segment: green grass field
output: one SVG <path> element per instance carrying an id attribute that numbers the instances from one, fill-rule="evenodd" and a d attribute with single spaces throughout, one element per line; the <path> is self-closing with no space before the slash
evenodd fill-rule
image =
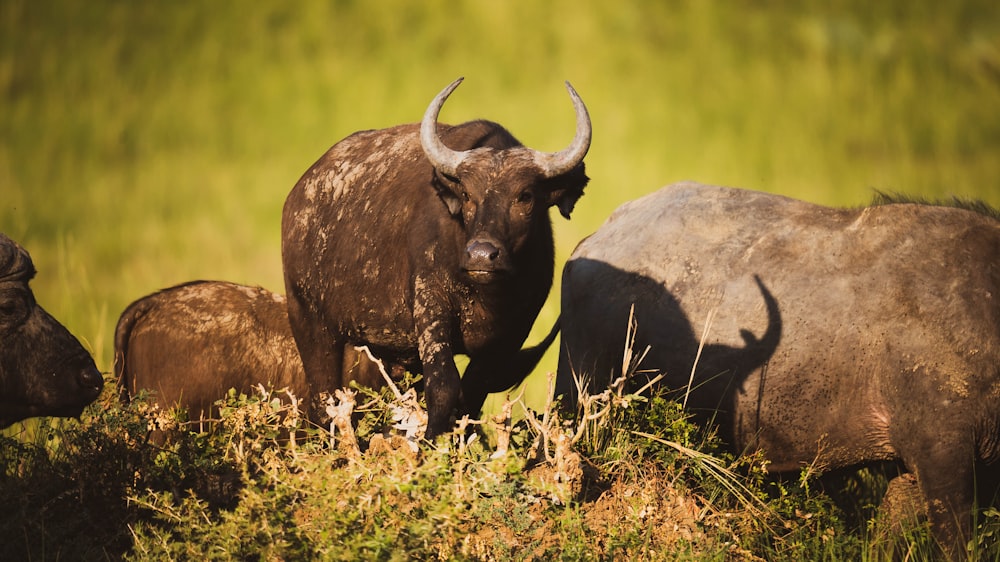
<path id="1" fill-rule="evenodd" d="M 41 302 L 90 345 L 102 369 L 110 368 L 112 326 L 127 303 L 158 288 L 197 278 L 225 279 L 282 290 L 279 230 L 282 200 L 298 178 L 330 145 L 354 131 L 416 121 L 435 92 L 459 75 L 467 78 L 441 116 L 450 123 L 481 117 L 500 121 L 531 147 L 557 151 L 573 136 L 573 113 L 562 82 L 570 79 L 590 107 L 595 136 L 587 164 L 592 181 L 571 222 L 555 216 L 560 261 L 620 203 L 683 178 L 777 192 L 824 204 L 862 205 L 874 188 L 930 197 L 957 195 L 1000 203 L 1000 20 L 988 2 L 823 3 L 821 8 L 800 7 L 797 2 L 749 2 L 736 9 L 716 2 L 371 2 L 174 2 L 166 4 L 6 0 L 0 7 L 0 229 L 30 249 L 40 273 L 33 285 Z M 538 338 L 557 315 L 551 298 L 536 331 Z M 555 368 L 550 356 L 539 370 Z"/>
<path id="2" fill-rule="evenodd" d="M 557 151 L 573 138 L 573 110 L 562 83 L 569 79 L 589 106 L 595 137 L 586 163 L 592 182 L 569 222 L 553 213 L 560 261 L 618 205 L 675 181 L 687 179 L 775 192 L 827 205 L 864 205 L 876 189 L 930 198 L 960 196 L 1000 203 L 1000 12 L 987 0 L 891 2 L 666 2 L 577 0 L 482 2 L 335 1 L 298 2 L 177 1 L 166 3 L 2 0 L 0 9 L 0 229 L 30 250 L 39 273 L 32 285 L 40 303 L 85 341 L 103 371 L 111 370 L 113 325 L 128 302 L 160 288 L 192 279 L 224 279 L 283 291 L 279 230 L 283 199 L 302 173 L 333 143 L 355 131 L 417 121 L 434 94 L 457 76 L 467 77 L 441 114 L 448 123 L 483 117 L 502 123 L 530 147 Z M 528 403 L 543 401 L 545 372 L 556 368 L 552 351 L 528 382 Z M 557 282 L 531 339 L 540 339 L 558 315 Z"/>

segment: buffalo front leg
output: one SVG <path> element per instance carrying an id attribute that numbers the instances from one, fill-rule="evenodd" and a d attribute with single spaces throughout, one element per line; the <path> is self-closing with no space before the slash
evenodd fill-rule
<path id="1" fill-rule="evenodd" d="M 432 440 L 438 435 L 450 431 L 454 414 L 460 401 L 461 379 L 455 364 L 451 347 L 442 338 L 441 331 L 433 325 L 421 332 L 419 347 L 425 381 L 425 392 L 428 414 L 427 439 Z"/>
<path id="2" fill-rule="evenodd" d="M 418 290 L 415 295 L 415 321 L 418 338 L 418 351 L 423 367 L 423 373 L 425 380 L 425 392 L 428 414 L 427 439 L 432 440 L 438 435 L 451 431 L 452 417 L 461 399 L 461 379 L 454 361 L 453 351 L 450 345 L 452 328 L 445 311 L 443 300 L 435 299 L 433 293 Z"/>
<path id="3" fill-rule="evenodd" d="M 328 418 L 322 393 L 330 393 L 343 386 L 343 356 L 345 343 L 333 335 L 316 315 L 305 314 L 306 305 L 289 293 L 287 301 L 289 318 L 293 335 L 304 367 L 307 395 L 302 397 L 307 405 L 307 415 L 313 423 L 324 424 Z"/>
<path id="4" fill-rule="evenodd" d="M 915 462 L 915 470 L 920 487 L 927 504 L 927 514 L 931 524 L 933 535 L 949 560 L 963 560 L 967 558 L 966 547 L 971 536 L 972 514 L 974 502 L 974 452 L 968 447 L 947 450 L 939 445 Z M 948 443 L 945 437 L 938 443 Z"/>

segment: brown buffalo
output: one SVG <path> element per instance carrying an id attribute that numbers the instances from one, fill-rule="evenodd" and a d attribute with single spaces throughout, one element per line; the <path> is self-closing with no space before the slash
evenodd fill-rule
<path id="1" fill-rule="evenodd" d="M 163 408 L 181 406 L 192 420 L 218 417 L 215 402 L 225 397 L 230 388 L 249 395 L 257 385 L 275 389 L 288 388 L 297 398 L 306 395 L 305 376 L 288 321 L 284 297 L 261 288 L 214 281 L 195 281 L 166 289 L 134 301 L 121 315 L 115 333 L 115 369 L 121 401 L 126 404 L 141 389 L 153 391 L 156 402 Z M 361 352 L 351 347 L 345 351 L 343 368 L 346 378 L 370 387 L 379 387 L 383 381 L 380 370 Z"/>
<path id="2" fill-rule="evenodd" d="M 551 287 L 554 264 L 553 235 L 548 209 L 555 205 L 567 218 L 587 182 L 583 161 L 591 140 L 590 121 L 584 104 L 567 83 L 577 116 L 577 131 L 571 146 L 558 153 L 542 153 L 525 147 L 499 124 L 478 120 L 454 126 L 436 124 L 440 107 L 458 84 L 456 80 L 431 102 L 421 123 L 356 133 L 337 143 L 304 174 L 286 199 L 282 223 L 282 252 L 290 320 L 312 395 L 344 385 L 341 354 L 346 344 L 368 345 L 378 357 L 424 375 L 429 421 L 428 438 L 446 431 L 454 411 L 477 415 L 488 393 L 503 391 L 521 382 L 538 361 L 545 344 L 529 350 L 520 349 Z M 471 360 L 462 378 L 452 358 L 465 353 Z"/>
<path id="3" fill-rule="evenodd" d="M 995 216 L 956 207 L 908 203 L 886 204 L 858 209 L 827 208 L 771 194 L 682 182 L 621 206 L 597 232 L 578 245 L 564 270 L 562 293 L 563 330 L 557 390 L 573 398 L 573 375 L 590 375 L 592 390 L 620 375 L 626 324 L 634 306 L 636 350 L 650 349 L 640 368 L 665 372 L 667 385 L 682 392 L 690 410 L 715 421 L 735 451 L 763 449 L 773 471 L 795 471 L 809 464 L 831 469 L 878 461 L 897 461 L 915 477 L 927 502 L 934 534 L 953 557 L 960 553 L 970 536 L 972 509 L 977 489 L 987 501 L 996 497 L 996 475 L 1000 452 L 1000 223 Z"/>
<path id="4" fill-rule="evenodd" d="M 103 387 L 103 379 L 91 356 L 69 332 L 37 303 L 29 285 L 36 272 L 28 252 L 7 236 L 0 234 L 0 429 L 30 417 L 44 416 L 77 417 L 84 408 L 98 397 Z"/>

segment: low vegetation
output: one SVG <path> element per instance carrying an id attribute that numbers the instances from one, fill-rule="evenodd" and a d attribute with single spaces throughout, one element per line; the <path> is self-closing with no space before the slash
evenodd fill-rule
<path id="1" fill-rule="evenodd" d="M 644 389 L 628 394 L 622 380 L 610 390 L 595 396 L 584 394 L 577 415 L 563 415 L 555 404 L 540 412 L 525 410 L 519 397 L 509 397 L 500 413 L 483 421 L 460 420 L 454 433 L 430 444 L 417 438 L 426 419 L 413 390 L 343 391 L 328 403 L 333 432 L 307 425 L 287 393 L 262 389 L 252 396 L 231 394 L 222 403 L 221 419 L 205 424 L 185 423 L 183 412 L 161 412 L 143 397 L 123 409 L 110 391 L 77 422 L 50 420 L 0 442 L 0 493 L 4 499 L 0 558 L 7 560 L 70 559 L 202 560 L 425 559 L 546 560 L 550 559 L 713 560 L 888 560 L 894 548 L 911 560 L 930 558 L 934 548 L 925 527 L 917 524 L 895 543 L 879 534 L 879 519 L 871 505 L 862 505 L 865 514 L 854 524 L 823 490 L 818 476 L 806 468 L 798 478 L 774 480 L 759 456 L 732 458 L 710 432 L 691 423 L 677 402 Z M 977 539 L 977 552 L 997 556 L 994 534 L 1000 526 L 1000 515 L 989 511 Z"/>

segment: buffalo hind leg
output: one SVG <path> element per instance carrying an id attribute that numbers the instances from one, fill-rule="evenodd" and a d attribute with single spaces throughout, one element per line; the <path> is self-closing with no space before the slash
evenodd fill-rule
<path id="1" fill-rule="evenodd" d="M 535 368 L 560 331 L 560 324 L 558 320 L 545 338 L 535 346 L 514 351 L 505 351 L 479 355 L 471 360 L 462 378 L 462 413 L 475 417 L 480 416 L 482 408 L 488 394 L 508 391 L 521 384 Z"/>
<path id="2" fill-rule="evenodd" d="M 505 354 L 492 354 L 471 359 L 462 377 L 462 396 L 461 413 L 476 418 L 480 416 L 483 405 L 489 394 L 507 391 L 519 385 L 533 369 L 540 357 L 529 350 L 521 350 L 520 352 Z"/>
<path id="3" fill-rule="evenodd" d="M 312 316 L 304 314 L 303 309 L 306 306 L 290 294 L 287 299 L 289 319 L 294 337 L 304 367 L 307 392 L 305 398 L 308 418 L 315 424 L 325 424 L 328 417 L 322 396 L 323 392 L 330 393 L 343 386 L 344 341 L 340 340 L 327 330 L 325 324 L 311 321 Z"/>

